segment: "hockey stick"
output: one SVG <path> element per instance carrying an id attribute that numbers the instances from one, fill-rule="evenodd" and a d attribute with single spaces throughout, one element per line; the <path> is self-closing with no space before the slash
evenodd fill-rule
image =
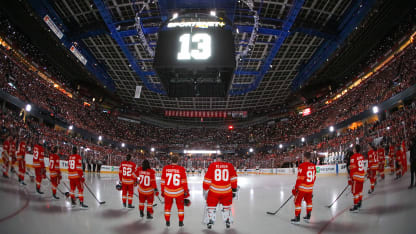
<path id="1" fill-rule="evenodd" d="M 338 200 L 347 189 L 349 185 L 347 183 L 347 185 L 344 189 L 338 196 L 331 204 L 327 206 L 327 208 L 331 208 L 334 203 Z"/>
<path id="2" fill-rule="evenodd" d="M 165 204 L 164 203 L 160 198 L 158 195 L 157 197 L 161 204 Z"/>
<path id="3" fill-rule="evenodd" d="M 155 207 L 157 206 L 157 203 L 156 203 L 151 206 Z M 139 197 L 135 192 L 134 194 L 138 199 Z"/>
<path id="4" fill-rule="evenodd" d="M 282 208 L 286 205 L 287 201 L 288 203 L 291 198 L 292 200 L 293 195 L 293 193 L 279 208 L 279 209 L 274 212 L 266 212 L 267 214 L 272 215 L 276 215 L 280 210 Z"/>
<path id="5" fill-rule="evenodd" d="M 90 193 L 100 205 L 107 203 L 104 201 L 97 200 L 99 199 L 96 197 L 96 196 L 85 182 L 84 183 L 84 184 L 87 189 Z"/>

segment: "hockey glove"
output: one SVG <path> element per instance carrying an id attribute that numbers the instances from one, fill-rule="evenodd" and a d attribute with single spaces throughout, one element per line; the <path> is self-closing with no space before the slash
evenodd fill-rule
<path id="1" fill-rule="evenodd" d="M 161 195 L 164 199 L 164 190 L 161 191 Z"/>
<path id="2" fill-rule="evenodd" d="M 83 175 L 80 179 L 80 182 L 83 184 L 85 181 L 85 179 Z"/>
<path id="3" fill-rule="evenodd" d="M 233 198 L 235 198 L 237 194 L 237 190 L 238 192 L 237 188 L 232 188 L 232 194 Z"/>
<path id="4" fill-rule="evenodd" d="M 157 188 L 155 190 L 154 188 L 155 196 L 159 196 L 159 192 Z"/>
<path id="5" fill-rule="evenodd" d="M 296 188 L 293 188 L 292 191 L 292 195 L 295 196 L 296 196 L 298 192 Z"/>
<path id="6" fill-rule="evenodd" d="M 352 186 L 352 181 L 350 177 L 348 180 L 348 185 Z"/>

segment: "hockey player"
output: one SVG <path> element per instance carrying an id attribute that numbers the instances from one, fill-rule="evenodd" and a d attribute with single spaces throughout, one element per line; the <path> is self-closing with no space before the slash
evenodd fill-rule
<path id="1" fill-rule="evenodd" d="M 304 152 L 304 162 L 298 166 L 298 174 L 295 186 L 292 190 L 292 193 L 294 197 L 295 207 L 295 218 L 291 219 L 291 223 L 296 224 L 300 223 L 301 204 L 304 199 L 308 207 L 306 209 L 307 213 L 305 217 L 303 218 L 305 222 L 309 222 L 310 218 L 311 218 L 312 206 L 313 189 L 314 183 L 316 179 L 316 169 L 315 165 L 311 162 L 312 156 L 310 152 Z"/>
<path id="2" fill-rule="evenodd" d="M 350 161 L 350 168 L 349 181 L 348 181 L 351 186 L 354 200 L 354 206 L 349 210 L 352 212 L 358 212 L 362 204 L 362 194 L 363 186 L 365 178 L 364 161 L 364 157 L 360 153 L 360 147 L 359 145 L 355 145 L 354 150 L 354 154 L 351 156 Z"/>
<path id="3" fill-rule="evenodd" d="M 57 186 L 59 185 L 62 178 L 61 174 L 60 165 L 60 157 L 58 156 L 58 152 L 59 148 L 56 146 L 54 146 L 52 150 L 52 154 L 49 155 L 49 168 L 51 184 L 52 192 L 53 196 L 55 199 L 59 199 L 60 198 L 56 196 Z"/>
<path id="4" fill-rule="evenodd" d="M 10 159 L 9 158 L 10 142 L 12 139 L 13 138 L 9 135 L 3 143 L 2 160 L 2 165 L 3 173 L 2 173 L 4 178 L 8 178 L 9 164 Z"/>
<path id="5" fill-rule="evenodd" d="M 402 175 L 403 171 L 403 160 L 404 154 L 402 150 L 401 149 L 401 145 L 397 145 L 396 148 L 395 166 L 395 169 L 396 175 L 395 179 L 399 179 Z"/>
<path id="6" fill-rule="evenodd" d="M 393 175 L 394 174 L 395 166 L 394 162 L 395 154 L 395 148 L 393 143 L 390 143 L 388 155 L 389 163 L 390 171 L 391 169 L 390 175 Z"/>
<path id="7" fill-rule="evenodd" d="M 217 161 L 210 164 L 204 178 L 203 185 L 203 194 L 206 200 L 207 204 L 207 226 L 210 230 L 216 218 L 216 208 L 219 203 L 223 206 L 222 212 L 224 221 L 226 225 L 226 228 L 230 228 L 232 221 L 232 215 L 231 210 L 232 200 L 235 195 L 237 191 L 237 174 L 234 166 L 230 163 L 223 161 L 223 155 L 217 155 L 216 160 Z"/>
<path id="8" fill-rule="evenodd" d="M 379 174 L 381 179 L 383 180 L 385 177 L 384 170 L 385 172 L 385 152 L 383 147 L 380 143 L 380 145 L 377 151 L 378 158 L 379 164 Z"/>
<path id="9" fill-rule="evenodd" d="M 147 201 L 147 219 L 153 219 L 153 207 L 154 195 L 159 196 L 159 194 L 156 183 L 155 171 L 152 168 L 151 170 L 149 161 L 146 159 L 142 162 L 142 166 L 137 168 L 135 174 L 136 174 L 139 186 L 138 185 L 139 199 L 139 205 L 140 217 L 144 217 L 144 210 L 145 204 Z"/>
<path id="10" fill-rule="evenodd" d="M 44 162 L 44 149 L 42 145 L 41 144 L 41 140 L 39 137 L 39 143 L 34 145 L 33 152 L 33 166 L 35 170 L 36 189 L 37 193 L 42 194 L 44 193 L 40 191 L 42 179 L 46 178 L 46 172 Z"/>
<path id="11" fill-rule="evenodd" d="M 14 137 L 13 136 L 10 142 L 9 157 L 10 155 L 11 160 L 10 167 L 10 171 L 14 173 L 15 172 L 16 172 L 14 168 L 14 164 L 16 163 L 16 147 L 17 141 L 16 143 L 17 139 Z"/>
<path id="12" fill-rule="evenodd" d="M 18 163 L 18 171 L 19 183 L 23 185 L 26 185 L 24 181 L 24 177 L 26 170 L 25 160 L 26 150 L 26 143 L 24 138 L 22 137 L 20 140 L 18 148 L 16 155 L 16 159 Z"/>
<path id="13" fill-rule="evenodd" d="M 131 161 L 131 155 L 127 153 L 126 160 L 126 161 L 121 162 L 119 170 L 119 180 L 121 181 L 122 187 L 122 197 L 123 207 L 126 208 L 126 202 L 128 198 L 128 208 L 135 208 L 132 204 L 133 200 L 133 197 L 134 187 L 136 179 L 135 175 L 136 165 L 135 163 Z"/>
<path id="14" fill-rule="evenodd" d="M 187 178 L 185 168 L 181 166 L 177 165 L 179 159 L 176 155 L 171 158 L 172 164 L 164 167 L 162 171 L 161 182 L 161 193 L 165 200 L 165 214 L 166 226 L 169 227 L 170 225 L 170 217 L 172 204 L 174 199 L 175 199 L 178 211 L 179 223 L 180 227 L 184 226 L 183 219 L 184 221 L 184 199 L 190 196 L 187 182 Z"/>
<path id="15" fill-rule="evenodd" d="M 377 152 L 374 146 L 370 143 L 368 145 L 370 150 L 368 152 L 368 168 L 367 173 L 369 180 L 370 178 L 371 187 L 369 191 L 367 192 L 370 194 L 375 191 L 374 190 L 376 181 L 376 174 L 379 167 L 378 163 L 378 159 Z"/>
<path id="16" fill-rule="evenodd" d="M 68 163 L 68 178 L 70 182 L 70 194 L 72 203 L 72 207 L 75 207 L 76 203 L 75 196 L 75 189 L 78 189 L 78 196 L 80 203 L 80 207 L 84 209 L 88 209 L 88 206 L 84 204 L 84 198 L 83 194 L 85 178 L 84 177 L 82 167 L 82 160 L 81 155 L 77 154 L 77 150 L 76 146 L 73 146 L 72 151 L 72 155 L 69 156 Z"/>
<path id="17" fill-rule="evenodd" d="M 402 163 L 403 168 L 402 171 L 402 175 L 404 175 L 407 171 L 408 167 L 407 162 L 407 158 L 406 154 L 407 150 L 406 148 L 406 144 L 404 140 L 402 140 L 401 145 L 401 151 L 403 152 Z"/>

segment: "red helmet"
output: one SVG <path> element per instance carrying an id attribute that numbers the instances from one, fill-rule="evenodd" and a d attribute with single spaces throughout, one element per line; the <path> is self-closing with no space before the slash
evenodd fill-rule
<path id="1" fill-rule="evenodd" d="M 192 202 L 188 199 L 184 199 L 184 205 L 188 207 L 190 207 L 191 203 Z"/>
<path id="2" fill-rule="evenodd" d="M 120 183 L 116 185 L 116 190 L 121 191 L 122 189 L 122 185 Z"/>

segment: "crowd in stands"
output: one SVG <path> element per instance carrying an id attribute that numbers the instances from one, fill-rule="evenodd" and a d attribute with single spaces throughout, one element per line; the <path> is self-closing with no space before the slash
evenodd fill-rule
<path id="1" fill-rule="evenodd" d="M 415 106 L 411 105 L 391 113 L 385 120 L 361 126 L 355 129 L 347 129 L 323 138 L 313 143 L 307 142 L 300 146 L 281 149 L 277 145 L 297 141 L 301 138 L 315 133 L 355 116 L 388 99 L 415 84 L 416 70 L 416 48 L 414 42 L 381 70 L 341 97 L 328 105 L 317 103 L 312 107 L 313 114 L 304 117 L 295 112 L 289 112 L 284 120 L 271 125 L 263 124 L 233 130 L 204 128 L 184 129 L 163 128 L 150 125 L 133 123 L 118 119 L 116 115 L 105 112 L 99 105 L 94 103 L 90 106 L 85 106 L 83 98 L 76 96 L 70 98 L 55 88 L 35 72 L 30 70 L 15 56 L 7 49 L 0 47 L 0 87 L 2 91 L 34 105 L 55 118 L 75 127 L 118 143 L 109 145 L 98 143 L 97 139 L 86 138 L 67 130 L 49 126 L 33 117 L 27 116 L 24 121 L 20 111 L 7 109 L 2 114 L 2 125 L 5 130 L 20 136 L 23 132 L 33 141 L 41 137 L 50 145 L 60 145 L 63 160 L 68 156 L 72 145 L 80 146 L 86 162 L 105 164 L 118 165 L 126 153 L 132 153 L 137 163 L 146 157 L 150 157 L 153 166 L 162 165 L 169 161 L 170 152 L 187 148 L 194 149 L 218 149 L 222 151 L 230 150 L 237 153 L 226 157 L 239 168 L 248 167 L 276 167 L 285 162 L 296 162 L 303 151 L 336 152 L 344 150 L 358 138 L 366 142 L 376 136 L 389 136 L 389 142 L 396 142 L 415 133 Z M 0 17 L 0 33 L 13 42 L 13 47 L 24 52 L 24 56 L 46 67 L 48 63 L 37 49 L 4 18 Z M 182 164 L 194 167 L 203 167 L 209 165 L 210 157 L 185 157 Z M 120 147 L 121 142 L 128 144 L 131 147 Z M 255 152 L 247 152 L 250 147 L 255 148 Z M 156 152 L 150 152 L 150 147 L 157 148 Z M 50 68 L 50 74 L 57 74 Z M 386 132 L 388 125 L 391 132 Z M 407 132 L 403 130 L 406 125 Z"/>

